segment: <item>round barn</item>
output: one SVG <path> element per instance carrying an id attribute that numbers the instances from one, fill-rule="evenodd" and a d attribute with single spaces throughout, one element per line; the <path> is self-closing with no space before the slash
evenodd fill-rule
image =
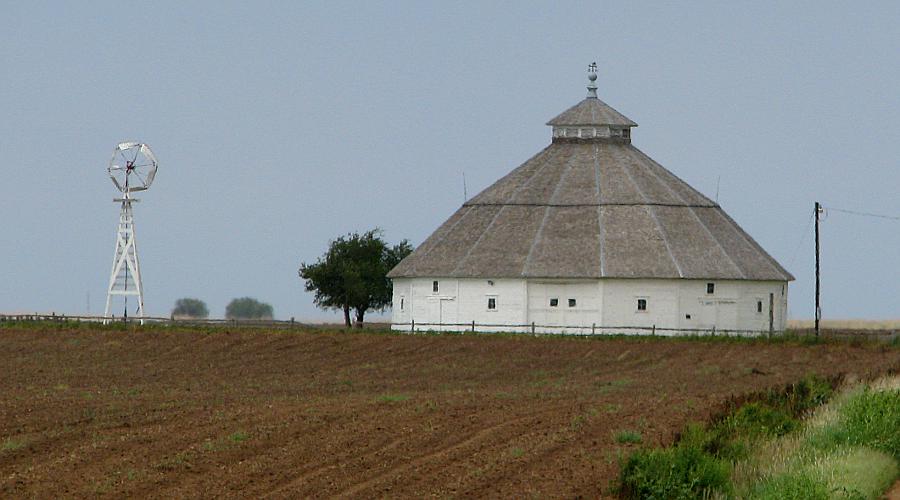
<path id="1" fill-rule="evenodd" d="M 494 331 L 531 331 L 547 333 L 634 332 L 679 333 L 693 330 L 742 331 L 782 331 L 786 321 L 788 282 L 794 278 L 716 204 L 631 144 L 634 122 L 596 97 L 596 65 L 591 66 L 587 98 L 551 120 L 552 144 L 467 202 L 388 275 L 393 281 L 392 326 L 398 330 L 465 330 Z"/>

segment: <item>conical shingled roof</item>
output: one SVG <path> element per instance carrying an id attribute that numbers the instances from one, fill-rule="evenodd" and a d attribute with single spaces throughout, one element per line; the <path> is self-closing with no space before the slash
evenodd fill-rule
<path id="1" fill-rule="evenodd" d="M 590 125 L 607 125 L 627 127 L 634 127 L 638 125 L 623 115 L 601 100 L 595 97 L 587 97 L 548 122 L 547 125 L 556 126 L 560 126 L 569 125 L 573 126 Z"/>
<path id="2" fill-rule="evenodd" d="M 389 273 L 389 277 L 528 278 L 665 278 L 793 281 L 793 277 L 757 244 L 720 207 L 630 144 L 628 137 L 595 137 L 587 139 L 555 137 L 552 144 L 466 203 L 415 250 Z M 551 121 L 550 125 L 611 125 L 635 126 L 633 122 L 595 98 L 590 97 Z M 589 110 L 595 114 L 585 123 Z"/>

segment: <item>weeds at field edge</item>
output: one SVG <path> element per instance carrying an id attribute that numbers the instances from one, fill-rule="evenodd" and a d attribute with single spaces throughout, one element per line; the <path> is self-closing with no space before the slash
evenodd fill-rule
<path id="1" fill-rule="evenodd" d="M 834 337 L 826 334 L 818 338 L 810 334 L 788 330 L 780 334 L 753 336 L 718 334 L 694 334 L 671 336 L 624 333 L 607 333 L 592 335 L 573 335 L 517 333 L 511 332 L 452 332 L 418 331 L 414 335 L 455 337 L 460 336 L 490 338 L 540 339 L 550 341 L 566 340 L 599 341 L 628 339 L 637 342 L 681 342 L 771 344 L 815 345 L 824 344 L 834 344 L 859 346 L 866 345 L 881 345 L 890 348 L 900 348 L 900 337 L 895 336 L 892 340 L 886 342 L 867 338 L 848 338 Z M 405 336 L 413 333 L 382 328 L 349 329 L 335 326 L 297 324 L 293 326 L 220 325 L 138 324 L 128 324 L 112 321 L 105 325 L 97 322 L 65 320 L 49 321 L 5 320 L 0 322 L 0 330 L 17 328 L 66 331 L 95 330 L 110 332 L 191 332 L 207 334 L 229 334 L 237 332 L 252 332 L 268 334 L 369 334 Z"/>

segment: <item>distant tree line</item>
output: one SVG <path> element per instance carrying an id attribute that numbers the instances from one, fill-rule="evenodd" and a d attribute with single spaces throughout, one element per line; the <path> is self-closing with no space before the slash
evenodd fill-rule
<path id="1" fill-rule="evenodd" d="M 274 315 L 272 306 L 266 303 L 261 302 L 251 297 L 235 298 L 227 305 L 225 317 L 228 319 L 273 319 Z"/>
<path id="2" fill-rule="evenodd" d="M 199 318 L 206 318 L 210 315 L 206 304 L 202 300 L 195 298 L 182 298 L 177 300 L 171 314 L 173 318 L 176 317 Z"/>
<path id="3" fill-rule="evenodd" d="M 363 327 L 365 314 L 369 311 L 383 311 L 392 305 L 392 282 L 387 276 L 388 272 L 413 251 L 413 246 L 405 239 L 392 246 L 383 240 L 381 230 L 377 228 L 363 233 L 353 232 L 331 241 L 326 252 L 313 263 L 301 262 L 298 275 L 304 281 L 306 290 L 314 293 L 314 302 L 317 307 L 342 311 L 346 327 Z M 225 315 L 226 319 L 272 319 L 274 315 L 273 306 L 251 297 L 234 298 L 226 307 Z M 182 298 L 177 300 L 172 311 L 172 317 L 207 318 L 210 313 L 205 303 L 198 298 Z"/>
<path id="4" fill-rule="evenodd" d="M 269 304 L 261 302 L 254 298 L 248 297 L 234 298 L 226 307 L 226 319 L 272 319 L 274 316 L 273 311 L 273 307 Z M 208 307 L 202 300 L 195 298 L 182 298 L 177 300 L 171 314 L 173 318 L 186 318 L 201 319 L 209 317 Z"/>

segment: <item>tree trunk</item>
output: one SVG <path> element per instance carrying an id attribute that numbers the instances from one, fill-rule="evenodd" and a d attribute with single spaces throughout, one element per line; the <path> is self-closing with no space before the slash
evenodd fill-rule
<path id="1" fill-rule="evenodd" d="M 356 309 L 356 327 L 359 328 L 363 328 L 365 310 L 363 309 Z"/>
<path id="2" fill-rule="evenodd" d="M 344 305 L 343 307 L 343 311 L 344 315 L 345 325 L 347 328 L 351 328 L 350 306 L 348 305 Z"/>

